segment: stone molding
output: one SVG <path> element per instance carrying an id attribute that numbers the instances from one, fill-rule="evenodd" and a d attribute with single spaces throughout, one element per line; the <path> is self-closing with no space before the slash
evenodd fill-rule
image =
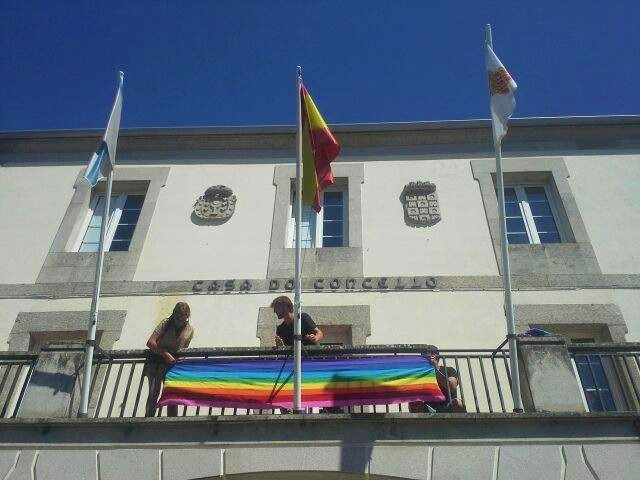
<path id="1" fill-rule="evenodd" d="M 131 151 L 165 151 L 189 149 L 205 150 L 239 149 L 286 149 L 292 153 L 295 142 L 295 126 L 260 126 L 254 127 L 137 128 L 120 129 L 119 150 L 121 158 Z M 637 116 L 602 116 L 598 117 L 574 117 L 511 119 L 509 127 L 509 141 L 506 147 L 510 149 L 533 142 L 562 143 L 573 148 L 592 149 L 637 146 L 640 139 L 639 121 Z M 332 125 L 331 129 L 340 142 L 343 148 L 427 145 L 480 145 L 483 151 L 492 151 L 491 134 L 491 124 L 489 120 L 464 120 L 460 121 L 440 121 L 393 123 Z M 0 134 L 0 154 L 50 152 L 84 152 L 93 150 L 104 131 L 96 130 L 22 132 L 9 132 Z"/>
<path id="2" fill-rule="evenodd" d="M 102 283 L 101 296 L 111 296 L 187 294 L 205 295 L 219 293 L 230 294 L 269 293 L 294 291 L 287 289 L 269 290 L 269 282 L 275 279 L 236 279 L 232 290 L 221 289 L 217 292 L 208 288 L 214 281 L 223 286 L 228 280 L 214 280 L 142 281 L 106 281 Z M 640 289 L 640 274 L 617 274 L 569 275 L 530 274 L 530 275 L 512 275 L 512 290 L 538 290 L 553 291 L 579 288 L 588 289 Z M 364 292 L 380 292 L 380 288 L 361 288 L 361 283 L 370 278 L 373 286 L 382 279 L 386 278 L 390 287 L 385 290 L 400 291 L 412 291 L 412 288 L 396 289 L 394 285 L 398 278 L 410 285 L 413 278 L 424 279 L 424 286 L 418 291 L 474 291 L 503 290 L 502 276 L 436 276 L 430 277 L 337 277 L 344 287 L 346 280 L 354 279 L 359 286 L 351 291 Z M 64 283 L 0 284 L 0 299 L 24 298 L 47 299 L 89 297 L 93 294 L 93 282 L 68 282 Z M 308 292 L 342 292 L 345 288 L 331 289 L 331 281 L 336 277 L 325 277 L 324 289 L 313 288 L 317 278 L 303 278 L 303 291 Z M 252 288 L 248 290 L 240 290 L 244 281 L 250 282 Z M 436 286 L 427 288 L 426 281 L 434 278 Z M 284 285 L 291 278 L 279 278 L 280 285 Z"/>
<path id="3" fill-rule="evenodd" d="M 514 304 L 514 318 L 517 331 L 522 332 L 534 326 L 553 329 L 555 334 L 560 333 L 556 330 L 566 329 L 565 335 L 569 335 L 571 330 L 577 330 L 590 332 L 596 337 L 603 336 L 602 341 L 609 342 L 625 342 L 625 335 L 627 331 L 627 325 L 618 304 Z"/>
<path id="4" fill-rule="evenodd" d="M 83 179 L 84 169 L 80 169 L 74 185 L 75 191 L 37 279 L 35 283 L 84 282 L 94 282 L 97 253 L 83 253 L 70 251 L 82 228 L 90 205 L 92 190 Z M 126 167 L 114 169 L 114 194 L 131 189 L 146 191 L 143 205 L 129 249 L 125 252 L 106 252 L 103 274 L 105 280 L 132 280 L 137 266 L 161 189 L 165 184 L 170 171 L 169 167 Z M 104 189 L 104 182 L 100 182 L 95 190 Z"/>
<path id="5" fill-rule="evenodd" d="M 309 306 L 305 305 L 302 310 L 310 315 L 316 324 L 320 326 L 334 325 L 339 326 L 347 326 L 351 327 L 351 333 L 352 345 L 356 346 L 365 345 L 367 337 L 371 335 L 370 309 L 369 305 L 314 306 Z M 258 312 L 257 329 L 256 337 L 260 339 L 260 347 L 273 346 L 275 343 L 274 339 L 276 327 L 280 322 L 275 315 L 272 308 L 268 307 L 260 307 Z"/>
<path id="6" fill-rule="evenodd" d="M 563 243 L 532 245 L 526 244 L 508 245 L 513 275 L 532 273 L 562 274 L 568 272 L 574 274 L 599 274 L 601 271 L 576 201 L 567 180 L 569 173 L 563 158 L 559 157 L 531 157 L 527 158 L 503 158 L 503 169 L 505 184 L 514 183 L 537 183 L 549 185 L 553 203 L 556 208 L 558 229 L 564 239 Z M 502 272 L 498 204 L 494 180 L 496 169 L 494 159 L 470 160 L 474 179 L 478 181 L 499 271 Z"/>
<path id="7" fill-rule="evenodd" d="M 32 337 L 50 335 L 59 332 L 84 332 L 84 336 L 79 337 L 85 339 L 89 315 L 89 311 L 47 311 L 43 312 L 20 312 L 17 316 L 9 336 L 8 341 L 10 351 L 28 351 Z M 97 346 L 105 350 L 110 350 L 120 337 L 127 312 L 126 310 L 101 310 L 98 316 L 98 329 L 96 333 Z"/>
<path id="8" fill-rule="evenodd" d="M 347 188 L 348 228 L 348 246 L 342 247 L 308 248 L 303 250 L 303 263 L 302 267 L 304 276 L 363 276 L 362 229 L 362 185 L 364 181 L 364 163 L 343 163 L 337 162 L 331 165 L 337 185 L 346 184 Z M 295 249 L 287 247 L 287 232 L 290 220 L 291 187 L 295 174 L 295 164 L 279 165 L 274 168 L 274 178 L 273 183 L 276 188 L 274 212 L 271 233 L 267 277 L 272 278 L 288 275 L 293 270 L 295 263 Z"/>

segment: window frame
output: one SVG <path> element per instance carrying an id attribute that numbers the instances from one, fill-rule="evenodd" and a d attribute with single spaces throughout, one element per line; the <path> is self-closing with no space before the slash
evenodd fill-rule
<path id="1" fill-rule="evenodd" d="M 555 243 L 542 243 L 540 240 L 532 211 L 530 207 L 528 197 L 524 188 L 531 187 L 538 187 L 543 188 L 560 238 L 560 243 L 567 243 L 568 240 L 563 228 L 562 222 L 560 220 L 559 212 L 553 200 L 553 194 L 548 183 L 530 182 L 513 182 L 504 184 L 504 189 L 511 188 L 515 190 L 516 196 L 530 245 L 552 245 Z"/>
<path id="2" fill-rule="evenodd" d="M 341 248 L 349 246 L 349 241 L 348 234 L 349 230 L 348 199 L 348 185 L 334 185 L 325 188 L 322 192 L 322 200 L 323 207 L 319 213 L 316 213 L 314 235 L 311 246 L 301 248 Z M 329 192 L 341 192 L 343 199 L 342 209 L 343 221 L 342 235 L 343 241 L 343 245 L 339 247 L 323 247 L 324 214 L 325 210 L 324 208 L 325 200 L 324 195 Z M 295 228 L 294 208 L 295 190 L 294 182 L 291 189 L 288 210 L 288 225 L 285 248 L 295 248 L 294 240 Z"/>
<path id="3" fill-rule="evenodd" d="M 105 244 L 104 251 L 109 252 L 116 231 L 119 224 L 126 201 L 129 195 L 141 195 L 146 196 L 145 192 L 139 191 L 124 193 L 112 194 L 113 210 L 107 224 L 107 229 L 105 237 Z M 94 214 L 100 198 L 106 196 L 105 192 L 94 193 L 91 199 L 90 204 L 80 230 L 73 247 L 73 252 L 82 253 L 87 253 L 79 251 L 81 247 L 91 220 Z M 87 252 L 91 254 L 96 252 Z"/>

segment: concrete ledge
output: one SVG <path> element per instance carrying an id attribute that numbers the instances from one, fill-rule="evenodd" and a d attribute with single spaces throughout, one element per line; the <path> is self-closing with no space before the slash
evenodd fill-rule
<path id="1" fill-rule="evenodd" d="M 532 274 L 512 276 L 512 286 L 514 290 L 556 290 L 582 288 L 587 289 L 640 289 L 640 274 Z M 175 281 L 107 281 L 103 283 L 101 296 L 125 296 L 171 294 L 196 294 L 200 295 L 270 293 L 283 291 L 269 290 L 269 280 L 261 279 L 248 279 L 252 285 L 251 291 L 210 291 L 194 292 L 194 285 L 199 282 L 206 286 L 213 280 L 194 279 Z M 12 284 L 0 284 L 0 299 L 25 298 L 45 298 L 50 299 L 76 297 L 91 297 L 94 285 L 90 282 L 67 282 L 62 283 Z M 471 291 L 502 290 L 502 278 L 498 276 L 440 276 L 416 278 L 434 278 L 436 282 L 436 289 L 422 289 L 419 291 L 445 290 L 450 291 Z M 314 278 L 304 278 L 303 283 L 303 291 L 318 292 L 313 286 Z M 367 289 L 355 288 L 349 291 L 366 292 L 380 292 L 376 289 Z M 414 291 L 411 289 L 393 289 L 393 291 Z M 322 291 L 330 293 L 334 290 L 329 288 Z M 340 277 L 343 287 L 345 279 Z M 280 285 L 285 283 L 280 278 Z"/>
<path id="2" fill-rule="evenodd" d="M 12 419 L 0 420 L 0 447 L 49 445 L 47 446 L 136 444 L 171 445 L 209 444 L 221 445 L 242 443 L 255 445 L 263 443 L 322 442 L 378 443 L 383 442 L 463 442 L 476 443 L 483 439 L 493 442 L 529 443 L 536 439 L 563 441 L 585 441 L 597 443 L 605 441 L 640 440 L 640 412 L 607 412 L 601 413 L 466 414 L 411 414 L 407 413 L 377 414 L 250 415 L 207 417 L 79 419 Z"/>

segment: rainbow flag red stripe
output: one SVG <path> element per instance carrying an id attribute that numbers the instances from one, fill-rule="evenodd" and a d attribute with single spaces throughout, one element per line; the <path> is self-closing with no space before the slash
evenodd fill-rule
<path id="1" fill-rule="evenodd" d="M 302 121 L 302 161 L 303 165 L 302 198 L 304 204 L 312 205 L 316 212 L 320 212 L 321 208 L 320 192 L 328 186 L 333 184 L 333 173 L 329 164 L 339 155 L 340 145 L 330 131 L 305 86 L 301 83 L 300 94 Z"/>
<path id="2" fill-rule="evenodd" d="M 302 359 L 302 407 L 319 407 L 390 404 L 414 401 L 443 401 L 444 397 L 438 386 L 433 365 L 422 355 L 333 359 Z M 179 361 L 167 373 L 159 406 L 172 405 L 248 408 L 293 408 L 293 359 L 285 360 L 242 360 L 200 359 Z"/>

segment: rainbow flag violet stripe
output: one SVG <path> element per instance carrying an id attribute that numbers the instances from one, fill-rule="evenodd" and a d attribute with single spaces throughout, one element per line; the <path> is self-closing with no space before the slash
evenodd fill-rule
<path id="1" fill-rule="evenodd" d="M 302 359 L 302 407 L 313 407 L 389 404 L 417 401 L 443 401 L 444 397 L 437 384 L 434 367 L 421 355 L 333 359 Z M 157 406 L 178 405 L 213 407 L 257 408 L 293 408 L 293 360 L 289 357 L 281 360 L 225 359 L 199 359 L 178 361 L 167 373 L 162 394 Z"/>

